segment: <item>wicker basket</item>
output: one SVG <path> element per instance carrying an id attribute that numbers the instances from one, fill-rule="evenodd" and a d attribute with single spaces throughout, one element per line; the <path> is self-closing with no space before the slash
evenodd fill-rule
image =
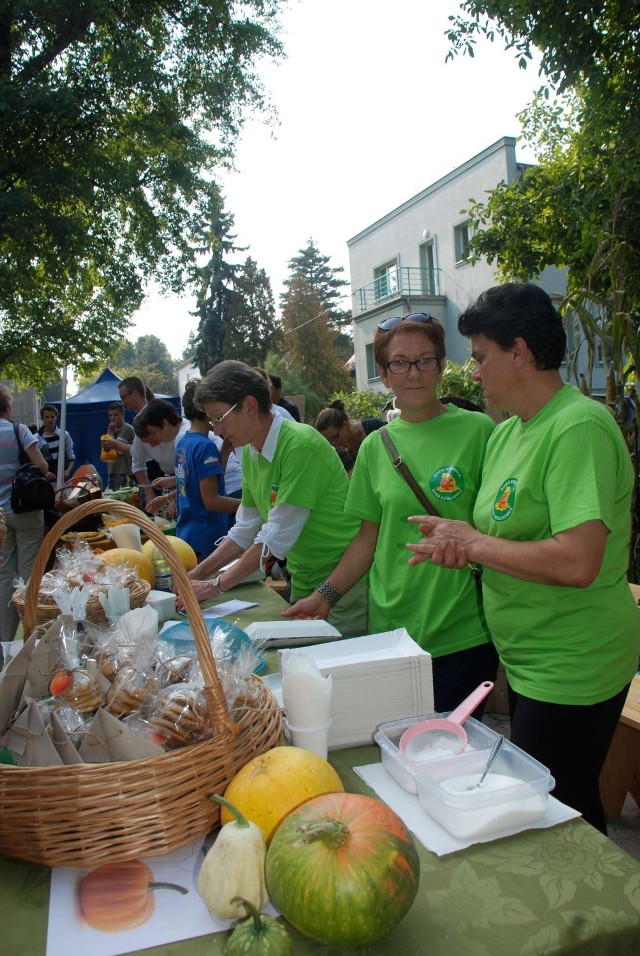
<path id="1" fill-rule="evenodd" d="M 86 620 L 96 623 L 107 623 L 107 618 L 99 599 L 100 590 L 107 593 L 109 587 L 105 586 L 95 590 L 88 599 L 86 609 Z M 130 595 L 130 609 L 141 607 L 145 602 L 151 588 L 150 583 L 134 577 L 127 585 Z M 54 602 L 46 604 L 35 604 L 33 621 L 35 625 L 49 623 L 59 616 L 60 610 Z M 17 611 L 20 618 L 24 620 L 25 614 L 25 598 L 15 592 L 11 600 Z M 25 625 L 25 636 L 29 636 L 30 632 Z"/>
<path id="2" fill-rule="evenodd" d="M 201 610 L 186 573 L 167 540 L 139 510 L 125 503 L 111 502 L 110 507 L 141 527 L 167 560 L 190 621 L 205 682 L 205 693 L 214 737 L 204 742 L 155 757 L 126 762 L 28 768 L 0 765 L 0 853 L 49 866 L 93 866 L 109 861 L 165 854 L 209 832 L 219 821 L 219 809 L 209 795 L 223 792 L 234 774 L 253 757 L 276 746 L 281 741 L 282 725 L 281 712 L 273 695 L 259 678 L 254 678 L 259 695 L 258 704 L 229 712 L 221 686 Z M 103 502 L 89 502 L 61 518 L 46 536 L 33 567 L 25 598 L 24 617 L 25 633 L 30 633 L 36 622 L 36 603 L 43 570 L 59 535 L 66 531 L 69 523 L 103 508 Z"/>

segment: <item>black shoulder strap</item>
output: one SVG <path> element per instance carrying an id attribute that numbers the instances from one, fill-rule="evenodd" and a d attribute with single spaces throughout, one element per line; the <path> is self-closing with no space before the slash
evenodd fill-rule
<path id="1" fill-rule="evenodd" d="M 428 513 L 434 516 L 440 516 L 438 511 L 429 500 L 423 490 L 418 484 L 400 456 L 387 430 L 386 426 L 382 426 L 378 431 L 392 459 L 393 467 L 398 470 Z"/>

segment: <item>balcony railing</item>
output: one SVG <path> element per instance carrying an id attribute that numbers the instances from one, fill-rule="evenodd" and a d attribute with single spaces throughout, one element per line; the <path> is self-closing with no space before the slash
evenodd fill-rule
<path id="1" fill-rule="evenodd" d="M 398 267 L 377 277 L 370 283 L 356 290 L 353 295 L 354 301 L 353 310 L 355 314 L 361 313 L 380 305 L 387 301 L 401 297 L 415 297 L 436 296 L 440 295 L 440 270 L 435 268 L 431 269 L 423 269 L 415 267 Z"/>

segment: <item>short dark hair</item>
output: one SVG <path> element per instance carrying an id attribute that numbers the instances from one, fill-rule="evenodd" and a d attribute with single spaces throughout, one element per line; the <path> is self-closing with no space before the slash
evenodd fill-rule
<path id="1" fill-rule="evenodd" d="M 189 380 L 186 384 L 184 393 L 182 397 L 182 406 L 185 417 L 190 421 L 203 421 L 207 420 L 207 416 L 203 409 L 195 402 L 195 394 L 197 387 L 200 383 L 200 379 L 195 378 Z"/>
<path id="2" fill-rule="evenodd" d="M 492 287 L 482 293 L 475 302 L 464 311 L 458 321 L 458 331 L 466 337 L 481 333 L 505 350 L 513 347 L 517 338 L 524 339 L 534 358 L 536 368 L 543 370 L 558 369 L 564 359 L 566 350 L 566 336 L 561 317 L 548 294 L 539 286 L 532 283 L 508 283 Z"/>
<path id="3" fill-rule="evenodd" d="M 373 350 L 376 364 L 384 367 L 392 340 L 397 336 L 416 331 L 420 331 L 429 339 L 435 350 L 439 368 L 446 357 L 444 329 L 438 320 L 432 317 L 429 322 L 417 322 L 410 319 L 406 319 L 394 325 L 387 331 L 378 328 L 374 337 Z"/>
<path id="4" fill-rule="evenodd" d="M 149 427 L 161 428 L 165 421 L 174 426 L 179 425 L 181 421 L 181 417 L 176 410 L 172 403 L 161 399 L 152 399 L 141 411 L 134 420 L 133 426 L 135 432 L 138 437 L 144 440 L 148 435 L 148 431 Z"/>
<path id="5" fill-rule="evenodd" d="M 280 376 L 271 373 L 267 373 L 273 387 L 277 390 L 282 390 L 282 380 Z"/>
<path id="6" fill-rule="evenodd" d="M 271 410 L 271 401 L 268 381 L 258 371 L 242 362 L 234 360 L 224 360 L 210 369 L 195 390 L 195 402 L 202 407 L 209 403 L 222 402 L 232 405 L 239 404 L 249 395 L 255 398 L 260 413 L 265 414 Z"/>
<path id="7" fill-rule="evenodd" d="M 135 376 L 128 376 L 118 383 L 118 390 L 124 388 L 127 393 L 135 391 L 144 396 L 145 394 L 145 385 L 139 377 Z"/>
<path id="8" fill-rule="evenodd" d="M 46 411 L 51 411 L 58 415 L 58 409 L 53 404 L 49 403 L 44 403 L 40 409 L 40 417 Z"/>
<path id="9" fill-rule="evenodd" d="M 108 406 L 108 411 L 117 411 L 124 414 L 124 407 L 121 402 L 113 401 Z"/>

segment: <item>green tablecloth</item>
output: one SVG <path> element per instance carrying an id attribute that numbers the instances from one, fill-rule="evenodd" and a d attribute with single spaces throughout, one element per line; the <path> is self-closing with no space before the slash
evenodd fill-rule
<path id="1" fill-rule="evenodd" d="M 592 956 L 636 956 L 640 951 L 640 864 L 580 819 L 545 830 L 534 830 L 439 858 L 419 845 L 421 864 L 421 888 L 412 909 L 388 938 L 366 952 L 397 956 L 526 956 L 588 954 Z M 0 857 L 0 951 L 17 956 L 45 956 L 49 888 L 49 869 Z M 378 747 L 365 747 L 331 752 L 329 761 L 337 768 L 347 791 L 371 793 L 364 783 L 353 773 L 352 767 L 379 760 Z M 212 956 L 222 953 L 226 934 L 218 934 L 145 950 L 148 956 Z M 262 585 L 252 585 L 233 592 L 233 597 L 261 602 L 237 623 L 275 618 L 282 605 L 280 597 Z M 337 954 L 342 951 L 311 942 L 292 929 L 295 954 Z"/>

